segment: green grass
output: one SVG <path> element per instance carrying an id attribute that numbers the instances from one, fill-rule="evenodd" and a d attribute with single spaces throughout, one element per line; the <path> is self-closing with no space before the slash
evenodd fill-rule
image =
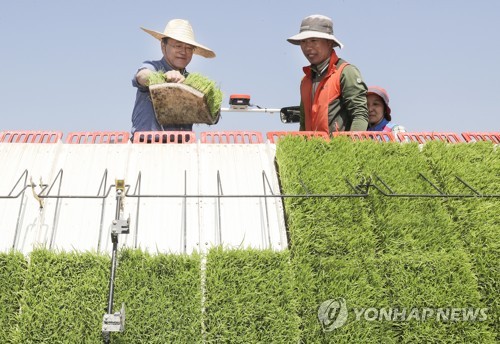
<path id="1" fill-rule="evenodd" d="M 482 297 L 482 302 L 490 308 L 488 322 L 496 336 L 496 340 L 500 342 L 500 300 L 498 296 L 500 289 L 500 235 L 499 198 L 450 199 L 446 205 L 454 224 L 454 228 L 469 255 L 472 265 L 472 271 L 476 274 L 478 289 Z M 451 194 L 470 194 L 473 192 L 456 180 L 457 175 L 478 191 L 484 194 L 500 194 L 500 155 L 497 148 L 496 152 L 491 143 L 478 142 L 474 144 L 446 146 L 442 144 L 435 143 L 427 145 L 423 152 L 429 163 L 432 167 L 442 189 Z"/>
<path id="2" fill-rule="evenodd" d="M 423 254 L 403 253 L 391 255 L 387 254 L 380 258 L 379 264 L 382 268 L 382 274 L 386 276 L 385 287 L 388 297 L 388 305 L 402 309 L 421 308 L 483 308 L 468 254 L 459 251 L 452 255 L 445 252 L 435 252 Z M 393 322 L 393 329 L 397 334 L 398 342 L 403 343 L 423 342 L 428 343 L 494 343 L 493 336 L 485 322 L 443 321 L 437 321 L 435 317 L 430 317 L 424 321 L 413 320 L 409 321 Z"/>
<path id="3" fill-rule="evenodd" d="M 299 338 L 299 319 L 297 315 L 297 307 L 294 289 L 294 280 L 289 263 L 289 252 L 275 252 L 268 250 L 232 250 L 226 251 L 220 248 L 214 248 L 207 254 L 206 273 L 206 296 L 205 309 L 206 343 L 296 343 Z"/>
<path id="4" fill-rule="evenodd" d="M 299 314 L 302 321 L 302 329 L 301 338 L 302 342 L 325 343 L 351 343 L 355 342 L 372 343 L 395 343 L 395 336 L 389 323 L 377 322 L 356 322 L 354 308 L 365 307 L 374 305 L 387 306 L 383 277 L 380 273 L 377 260 L 365 257 L 358 258 L 353 256 L 347 256 L 343 258 L 331 257 L 320 258 L 313 260 L 301 261 L 294 258 L 293 263 L 297 286 L 297 297 L 300 305 Z M 324 332 L 318 320 L 318 308 L 326 300 L 345 298 L 348 311 L 348 317 L 345 325 L 330 332 Z"/>
<path id="5" fill-rule="evenodd" d="M 109 258 L 93 253 L 58 253 L 45 250 L 35 250 L 30 255 L 30 262 L 27 270 L 24 287 L 21 293 L 21 303 L 18 326 L 13 337 L 13 343 L 23 344 L 34 343 L 102 343 L 101 334 L 102 319 L 106 305 Z"/>
<path id="6" fill-rule="evenodd" d="M 190 73 L 186 79 L 183 83 L 199 91 L 205 95 L 204 97 L 208 107 L 210 113 L 214 119 L 218 116 L 221 106 L 223 98 L 223 93 L 220 89 L 215 82 L 204 76 L 198 73 Z"/>
<path id="7" fill-rule="evenodd" d="M 462 323 L 455 326 L 424 323 L 420 326 L 392 323 L 390 330 L 384 324 L 374 325 L 370 338 L 374 341 L 432 342 L 433 332 L 442 341 L 491 342 L 494 335 L 499 333 L 496 323 L 498 298 L 498 234 L 494 239 L 492 228 L 473 240 L 482 244 L 482 253 L 470 251 L 464 239 L 464 231 L 457 230 L 457 226 L 463 226 L 462 218 L 450 213 L 450 199 L 426 197 L 387 197 L 370 187 L 370 197 L 363 199 L 340 198 L 284 199 L 291 240 L 292 263 L 298 277 L 301 317 L 304 323 L 303 339 L 321 342 L 329 341 L 322 337 L 314 318 L 314 309 L 321 301 L 322 290 L 330 290 L 332 283 L 323 281 L 327 278 L 348 280 L 365 295 L 372 296 L 367 300 L 349 294 L 349 290 L 340 288 L 331 297 L 345 297 L 348 302 L 361 305 L 365 302 L 373 306 L 397 306 L 402 293 L 406 292 L 407 300 L 419 300 L 424 294 L 429 303 L 440 298 L 440 278 L 447 275 L 447 267 L 464 274 L 463 280 L 455 283 L 458 288 L 450 301 L 453 307 L 461 307 L 460 297 L 466 298 L 473 307 L 491 307 L 492 314 L 485 323 Z M 306 140 L 296 137 L 290 137 L 280 141 L 277 148 L 277 158 L 281 184 L 285 194 L 344 193 L 353 192 L 343 180 L 347 177 L 354 185 L 370 181 L 383 188 L 376 175 L 391 187 L 393 193 L 422 195 L 439 193 L 418 172 L 442 188 L 442 177 L 439 171 L 443 161 L 438 159 L 449 146 L 443 145 L 436 148 L 434 164 L 415 144 L 392 144 L 369 141 L 352 143 L 347 138 L 337 138 L 329 143 L 319 140 Z M 419 279 L 416 274 L 402 287 L 398 281 L 399 274 L 418 257 L 423 261 L 435 256 L 440 257 L 432 262 L 435 279 Z M 490 144 L 487 149 L 474 153 L 475 175 L 488 176 L 487 170 L 494 170 L 498 181 L 500 166 Z M 365 342 L 368 328 L 357 329 L 354 323 L 352 328 L 341 328 L 332 333 L 332 342 L 340 341 L 342 331 L 351 331 L 345 339 Z M 357 274 L 361 279 L 349 279 L 345 274 L 353 273 L 354 267 L 370 264 L 369 277 Z M 450 167 L 448 174 L 456 171 L 463 159 L 456 156 L 449 161 Z M 498 223 L 498 214 L 489 213 L 486 221 L 482 217 L 482 223 Z M 392 271 L 383 268 L 398 257 L 402 260 Z M 498 200 L 490 200 L 492 206 L 487 209 L 498 209 Z M 430 288 L 430 295 L 421 292 L 420 288 Z M 472 200 L 460 199 L 460 205 Z M 476 150 L 472 145 L 461 149 Z M 476 273 L 480 278 L 480 284 L 476 283 Z M 475 200 L 475 206 L 485 203 Z M 340 271 L 330 267 L 339 266 Z M 318 263 L 326 261 L 331 264 Z"/>
<path id="8" fill-rule="evenodd" d="M 373 222 L 367 210 L 368 204 L 364 198 L 316 198 L 299 197 L 285 199 L 285 206 L 293 256 L 309 255 L 313 258 L 325 256 L 332 256 L 343 257 L 347 255 L 360 256 L 366 255 L 373 256 L 376 248 L 376 239 L 372 231 Z M 354 159 L 343 158 L 352 154 L 350 141 L 343 141 L 334 147 L 321 139 L 313 139 L 309 141 L 296 137 L 288 137 L 281 141 L 277 148 L 277 156 L 280 179 L 284 193 L 292 195 L 323 194 L 351 194 L 355 193 L 345 181 L 346 176 L 353 181 L 358 177 L 358 165 Z"/>
<path id="9" fill-rule="evenodd" d="M 26 273 L 27 264 L 23 255 L 15 252 L 11 252 L 9 253 L 0 253 L 0 343 L 11 343 L 12 332 L 17 325 L 21 296 Z"/>
<path id="10" fill-rule="evenodd" d="M 124 333 L 112 334 L 113 343 L 201 343 L 201 289 L 200 256 L 196 254 L 190 255 L 152 255 L 136 250 L 125 250 L 120 253 L 116 282 L 115 310 L 119 310 L 123 301 L 126 307 L 126 321 Z"/>
<path id="11" fill-rule="evenodd" d="M 373 195 L 369 199 L 370 215 L 374 222 L 374 228 L 378 243 L 377 248 L 378 254 L 406 252 L 410 251 L 418 253 L 429 251 L 446 251 L 452 253 L 463 248 L 458 235 L 454 229 L 452 221 L 447 211 L 442 198 L 418 197 L 389 197 L 372 188 L 369 192 Z M 377 177 L 389 186 L 395 194 L 416 195 L 435 195 L 439 193 L 420 174 L 434 182 L 432 172 L 423 155 L 416 144 L 394 144 L 366 141 L 352 145 L 365 178 L 369 179 L 386 193 L 390 193 Z"/>
<path id="12" fill-rule="evenodd" d="M 148 86 L 164 83 L 168 82 L 167 81 L 165 75 L 165 71 L 161 70 L 160 71 L 156 71 L 149 74 L 148 79 Z"/>
<path id="13" fill-rule="evenodd" d="M 367 304 L 385 304 L 383 281 L 379 273 L 375 258 L 377 251 L 377 239 L 374 229 L 374 223 L 370 216 L 368 200 L 361 198 L 333 198 L 285 198 L 285 206 L 291 245 L 292 261 L 297 282 L 299 305 L 299 314 L 302 320 L 302 332 L 301 339 L 305 342 L 333 343 L 364 342 L 370 343 L 389 342 L 394 336 L 388 324 L 372 323 L 356 323 L 350 318 L 347 325 L 332 332 L 323 332 L 317 317 L 318 307 L 323 301 L 344 297 L 350 307 Z M 278 167 L 283 190 L 287 194 L 351 194 L 355 193 L 344 178 L 356 185 L 363 177 L 359 160 L 345 158 L 355 156 L 352 143 L 342 139 L 334 143 L 328 143 L 320 139 L 305 140 L 297 137 L 288 137 L 279 143 L 277 150 Z"/>

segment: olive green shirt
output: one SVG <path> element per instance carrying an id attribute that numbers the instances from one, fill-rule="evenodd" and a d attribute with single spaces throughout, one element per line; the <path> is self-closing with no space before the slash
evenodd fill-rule
<path id="1" fill-rule="evenodd" d="M 367 88 L 358 69 L 354 65 L 350 65 L 345 66 L 340 77 L 341 92 L 341 96 L 328 105 L 328 117 L 330 133 L 338 131 L 363 131 L 367 130 L 368 124 L 368 117 L 367 100 L 366 96 Z M 329 59 L 317 66 L 311 66 L 313 73 L 313 92 L 315 92 L 316 87 L 326 74 L 325 65 L 329 63 Z M 301 100 L 300 113 L 300 130 L 305 130 L 305 113 L 303 107 L 303 103 Z M 347 61 L 339 58 L 336 68 Z"/>

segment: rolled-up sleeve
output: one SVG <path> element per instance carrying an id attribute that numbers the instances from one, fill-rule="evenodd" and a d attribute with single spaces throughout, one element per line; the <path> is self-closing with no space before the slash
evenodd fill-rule
<path id="1" fill-rule="evenodd" d="M 156 71 L 155 67 L 151 64 L 146 62 L 144 62 L 141 66 L 136 72 L 133 76 L 132 81 L 132 86 L 138 88 L 139 91 L 143 92 L 147 92 L 149 91 L 149 87 L 147 86 L 143 86 L 138 83 L 136 77 L 138 72 L 144 69 L 148 69 L 154 72 Z"/>

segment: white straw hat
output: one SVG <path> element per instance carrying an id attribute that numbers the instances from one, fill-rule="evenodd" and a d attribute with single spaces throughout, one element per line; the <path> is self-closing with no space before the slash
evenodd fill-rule
<path id="1" fill-rule="evenodd" d="M 141 27 L 141 29 L 148 33 L 159 40 L 166 38 L 172 38 L 178 41 L 195 46 L 194 54 L 200 55 L 207 58 L 212 58 L 216 56 L 214 52 L 210 49 L 200 44 L 195 41 L 194 33 L 191 24 L 187 20 L 181 19 L 171 19 L 167 24 L 165 28 L 163 33 L 147 29 Z"/>
<path id="2" fill-rule="evenodd" d="M 311 38 L 320 38 L 330 40 L 334 42 L 336 46 L 343 47 L 343 44 L 334 36 L 333 31 L 333 23 L 331 19 L 323 15 L 310 15 L 302 20 L 300 28 L 299 34 L 293 36 L 287 39 L 287 41 L 295 45 L 300 45 L 300 41 Z"/>

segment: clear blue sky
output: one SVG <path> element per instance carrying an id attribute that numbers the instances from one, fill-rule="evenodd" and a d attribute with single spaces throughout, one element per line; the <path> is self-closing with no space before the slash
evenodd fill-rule
<path id="1" fill-rule="evenodd" d="M 354 0 L 254 1 L 175 1 L 87 0 L 83 1 L 53 0 L 17 0 L 2 2 L 0 14 L 0 76 L 0 110 L 2 121 L 0 130 L 58 130 L 62 131 L 129 130 L 136 89 L 131 86 L 131 78 L 143 60 L 161 58 L 159 42 L 141 30 L 140 26 L 162 32 L 167 22 L 174 17 L 188 19 L 193 25 L 197 41 L 213 49 L 218 56 L 213 60 L 195 55 L 187 70 L 204 74 L 218 83 L 225 95 L 223 106 L 227 106 L 229 94 L 250 93 L 252 103 L 263 107 L 276 108 L 298 104 L 302 66 L 308 64 L 299 47 L 290 44 L 285 40 L 298 32 L 302 18 L 311 14 L 323 14 L 333 18 L 335 35 L 346 45 L 337 54 L 359 68 L 366 83 L 385 87 L 389 92 L 394 121 L 412 131 L 500 131 L 500 67 L 500 0 L 398 0 L 364 1 Z M 282 125 L 277 114 L 225 113 L 217 126 L 195 125 L 196 131 L 213 130 L 297 130 L 297 124 Z"/>

